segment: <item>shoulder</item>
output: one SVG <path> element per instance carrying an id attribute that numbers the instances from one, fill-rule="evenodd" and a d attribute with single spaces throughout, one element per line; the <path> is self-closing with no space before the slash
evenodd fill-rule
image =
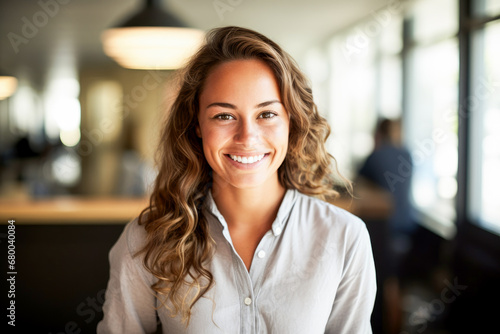
<path id="1" fill-rule="evenodd" d="M 303 194 L 297 191 L 297 198 L 295 204 L 300 211 L 310 218 L 323 218 L 327 221 L 334 222 L 341 225 L 351 225 L 359 227 L 364 226 L 363 221 L 358 217 L 344 209 L 333 204 L 311 196 Z"/>
<path id="2" fill-rule="evenodd" d="M 124 233 L 126 237 L 127 244 L 130 252 L 134 253 L 140 250 L 144 247 L 147 239 L 147 233 L 145 229 L 144 225 L 140 225 L 137 217 L 135 219 L 128 223 L 125 228 Z"/>
<path id="3" fill-rule="evenodd" d="M 348 211 L 332 204 L 311 196 L 303 194 L 297 191 L 297 197 L 295 205 L 295 214 L 299 215 L 299 223 L 309 230 L 316 231 L 324 236 L 330 236 L 336 238 L 349 238 L 344 241 L 355 239 L 359 236 L 367 233 L 366 225 L 361 219 Z"/>
<path id="4" fill-rule="evenodd" d="M 140 252 L 145 246 L 147 239 L 147 233 L 143 225 L 139 225 L 137 217 L 125 225 L 124 229 L 117 241 L 111 249 L 109 253 L 109 259 L 111 270 L 129 277 L 133 277 L 140 278 L 148 284 L 154 283 L 155 279 L 146 269 L 144 265 L 144 253 Z"/>
<path id="5" fill-rule="evenodd" d="M 308 248 L 312 254 L 320 254 L 326 258 L 338 268 L 343 268 L 339 272 L 343 274 L 349 272 L 357 272 L 373 264 L 370 235 L 364 222 L 353 214 L 332 204 L 310 196 L 298 193 L 295 204 L 291 219 L 292 224 L 286 227 L 291 229 L 291 234 L 294 238 L 294 243 L 299 245 L 302 253 Z"/>
<path id="6" fill-rule="evenodd" d="M 132 255 L 132 256 L 145 246 L 146 238 L 146 232 L 143 226 L 138 224 L 138 218 L 135 218 L 124 226 L 124 228 L 119 238 L 113 247 L 112 251 Z"/>
<path id="7" fill-rule="evenodd" d="M 139 225 L 137 217 L 135 219 L 126 224 L 120 236 L 110 251 L 109 256 L 110 264 L 118 266 L 127 266 L 130 268 L 134 267 L 140 271 L 143 271 L 143 264 L 144 254 L 139 252 L 141 251 L 146 243 L 147 238 L 147 234 L 143 225 Z"/>

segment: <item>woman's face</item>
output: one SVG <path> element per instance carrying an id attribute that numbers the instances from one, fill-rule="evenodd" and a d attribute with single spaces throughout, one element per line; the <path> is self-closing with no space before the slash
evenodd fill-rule
<path id="1" fill-rule="evenodd" d="M 218 65 L 208 76 L 200 96 L 197 133 L 202 139 L 204 153 L 207 161 L 213 170 L 214 183 L 223 182 L 240 189 L 257 187 L 269 181 L 278 182 L 277 170 L 283 162 L 287 152 L 289 129 L 289 116 L 282 103 L 278 84 L 272 70 L 263 62 L 259 60 L 235 60 Z"/>

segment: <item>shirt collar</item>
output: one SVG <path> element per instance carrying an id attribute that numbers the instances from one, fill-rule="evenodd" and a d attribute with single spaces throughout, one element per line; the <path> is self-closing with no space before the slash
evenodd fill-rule
<path id="1" fill-rule="evenodd" d="M 288 217 L 292 209 L 297 197 L 297 190 L 293 189 L 288 189 L 286 192 L 278 211 L 277 216 L 273 223 L 271 228 L 275 237 L 281 234 L 288 219 Z M 210 189 L 205 199 L 204 205 L 208 211 L 217 218 L 223 229 L 223 233 L 228 232 L 228 228 L 227 223 L 222 215 L 218 209 L 212 195 L 211 189 Z"/>

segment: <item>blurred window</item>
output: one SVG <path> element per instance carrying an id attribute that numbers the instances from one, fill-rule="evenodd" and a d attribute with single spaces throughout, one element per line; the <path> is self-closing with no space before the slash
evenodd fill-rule
<path id="1" fill-rule="evenodd" d="M 348 177 L 353 177 L 358 164 L 366 158 L 373 148 L 372 130 L 378 117 L 394 118 L 403 117 L 403 143 L 411 150 L 414 166 L 412 182 L 412 200 L 420 215 L 420 222 L 445 238 L 452 238 L 456 230 L 456 221 L 466 212 L 470 222 L 487 230 L 500 233 L 500 212 L 495 195 L 500 187 L 500 65 L 500 0 L 464 1 L 472 7 L 465 9 L 462 25 L 459 25 L 459 0 L 416 0 L 398 8 L 387 6 L 360 23 L 333 36 L 325 48 L 313 51 L 308 60 L 313 66 L 307 66 L 312 78 L 314 90 L 332 128 L 332 139 L 329 143 L 329 150 L 341 163 L 341 171 Z M 458 159 L 468 159 L 464 172 L 459 171 Z M 459 134 L 459 124 L 466 126 L 468 130 Z M 461 189 L 465 190 L 464 196 L 457 197 Z M 459 79 L 467 80 L 459 88 Z M 465 69 L 460 78 L 459 69 Z M 465 43 L 459 46 L 459 39 Z"/>
<path id="2" fill-rule="evenodd" d="M 406 143 L 412 154 L 414 164 L 413 193 L 413 199 L 416 206 L 428 214 L 434 213 L 439 221 L 444 224 L 451 224 L 455 218 L 454 200 L 457 190 L 457 183 L 456 178 L 458 158 L 458 141 L 457 137 L 458 121 L 457 117 L 458 69 L 458 42 L 453 38 L 429 46 L 417 47 L 409 52 L 408 89 L 408 96 L 405 120 Z"/>
<path id="3" fill-rule="evenodd" d="M 439 229 L 445 237 L 452 237 L 455 231 L 454 221 L 456 217 L 455 200 L 457 189 L 458 143 L 458 93 L 459 59 L 457 34 L 458 24 L 457 2 L 452 0 L 441 0 L 435 1 L 423 0 L 415 3 L 409 14 L 408 22 L 409 36 L 406 63 L 406 93 L 404 123 L 404 142 L 411 151 L 414 165 L 414 175 L 412 181 L 412 200 L 422 214 L 419 221 L 430 224 Z"/>
<path id="4" fill-rule="evenodd" d="M 420 0 L 415 2 L 411 10 L 412 26 L 412 40 L 418 43 L 426 43 L 434 41 L 438 39 L 444 38 L 455 35 L 458 31 L 458 0 Z"/>
<path id="5" fill-rule="evenodd" d="M 472 69 L 470 94 L 465 101 L 468 105 L 470 117 L 470 129 L 469 158 L 470 167 L 469 187 L 470 191 L 469 202 L 470 207 L 469 218 L 478 225 L 500 235 L 500 210 L 498 206 L 498 191 L 500 187 L 500 64 L 500 20 L 496 20 L 474 32 L 472 42 Z M 485 10 L 494 8 L 490 1 L 482 1 Z M 497 0 L 497 13 L 499 7 Z"/>
<path id="6" fill-rule="evenodd" d="M 323 87 L 328 87 L 327 117 L 332 129 L 332 139 L 329 143 L 329 150 L 341 163 L 340 168 L 342 173 L 349 178 L 355 177 L 358 166 L 373 149 L 373 130 L 378 117 L 398 118 L 401 114 L 402 83 L 401 52 L 402 48 L 402 7 L 387 6 L 374 13 L 367 19 L 335 36 L 330 40 L 326 51 L 329 61 L 329 82 Z"/>
<path id="7" fill-rule="evenodd" d="M 480 17 L 492 17 L 498 15 L 500 15 L 500 1 L 498 0 L 476 0 L 472 1 L 473 10 L 473 14 Z"/>

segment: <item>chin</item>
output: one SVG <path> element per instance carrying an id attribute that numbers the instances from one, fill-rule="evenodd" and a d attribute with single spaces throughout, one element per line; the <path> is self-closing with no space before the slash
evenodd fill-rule
<path id="1" fill-rule="evenodd" d="M 239 189 L 243 190 L 246 189 L 254 189 L 265 186 L 267 181 L 266 179 L 261 177 L 262 176 L 242 176 L 244 177 L 230 178 L 225 180 L 225 183 L 229 186 Z"/>

